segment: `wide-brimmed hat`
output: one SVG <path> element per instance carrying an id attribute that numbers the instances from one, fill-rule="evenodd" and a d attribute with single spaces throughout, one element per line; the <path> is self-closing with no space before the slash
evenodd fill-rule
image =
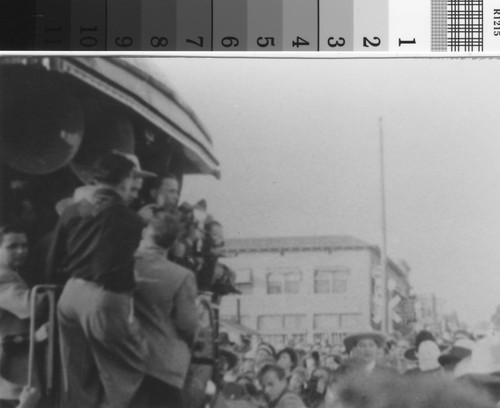
<path id="1" fill-rule="evenodd" d="M 465 358 L 471 355 L 475 342 L 468 338 L 460 338 L 451 346 L 447 349 L 439 356 L 438 360 L 441 366 L 447 366 L 451 365 L 456 364 Z"/>
<path id="2" fill-rule="evenodd" d="M 134 177 L 141 178 L 156 178 L 157 174 L 142 169 L 138 158 L 136 155 L 128 153 L 124 153 L 119 151 L 113 151 L 116 153 L 121 154 L 129 160 L 134 163 L 134 168 L 133 173 Z"/>
<path id="3" fill-rule="evenodd" d="M 404 351 L 403 356 L 406 360 L 413 361 L 417 361 L 418 359 L 417 355 L 417 351 L 415 347 L 411 347 L 407 349 Z"/>
<path id="4" fill-rule="evenodd" d="M 474 343 L 470 357 L 464 358 L 463 361 L 465 366 L 461 368 L 462 374 L 488 374 L 500 372 L 500 338 L 489 335 Z"/>
<path id="5" fill-rule="evenodd" d="M 260 352 L 258 351 L 263 351 L 269 355 L 270 357 L 275 358 L 276 356 L 276 352 L 274 348 L 271 344 L 264 342 L 262 342 L 257 345 L 256 353 Z"/>
<path id="6" fill-rule="evenodd" d="M 417 361 L 418 359 L 418 352 L 416 347 L 411 347 L 407 349 L 406 349 L 403 355 L 404 358 L 410 361 Z M 447 347 L 443 345 L 438 345 L 440 351 L 442 352 L 447 349 Z M 433 341 L 431 340 L 424 340 L 427 341 Z"/>
<path id="7" fill-rule="evenodd" d="M 365 339 L 372 339 L 377 345 L 380 349 L 384 346 L 386 341 L 386 337 L 383 333 L 375 331 L 368 331 L 364 332 L 361 332 L 349 335 L 344 339 L 344 346 L 349 353 L 357 344 L 360 340 Z"/>
<path id="8" fill-rule="evenodd" d="M 237 364 L 239 359 L 237 355 L 232 351 L 226 348 L 219 348 L 219 357 L 223 357 L 227 360 L 228 364 L 228 370 L 230 370 L 234 368 Z"/>

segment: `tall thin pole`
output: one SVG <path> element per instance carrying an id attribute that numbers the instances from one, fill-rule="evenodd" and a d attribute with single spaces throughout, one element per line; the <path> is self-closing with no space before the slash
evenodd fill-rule
<path id="1" fill-rule="evenodd" d="M 381 229 L 382 233 L 381 254 L 382 289 L 382 331 L 385 333 L 389 333 L 390 327 L 388 304 L 389 298 L 388 300 L 387 285 L 388 281 L 387 272 L 386 231 L 386 218 L 385 195 L 385 182 L 384 159 L 384 145 L 383 122 L 382 116 L 379 120 L 380 169 L 381 209 Z"/>
<path id="2" fill-rule="evenodd" d="M 238 298 L 236 300 L 236 308 L 237 306 L 236 315 L 236 320 L 238 324 L 241 324 L 241 300 L 242 299 Z"/>

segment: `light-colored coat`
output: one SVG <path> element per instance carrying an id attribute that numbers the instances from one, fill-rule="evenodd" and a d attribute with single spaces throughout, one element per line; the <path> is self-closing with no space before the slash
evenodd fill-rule
<path id="1" fill-rule="evenodd" d="M 30 290 L 20 276 L 14 271 L 6 267 L 0 267 L 0 338 L 8 335 L 25 334 L 29 332 L 30 303 L 29 299 L 30 295 Z M 0 377 L 0 399 L 9 399 L 14 400 L 18 398 L 22 389 L 22 384 L 15 384 Z"/>
<path id="2" fill-rule="evenodd" d="M 196 305 L 197 288 L 194 273 L 167 260 L 165 251 L 160 248 L 140 248 L 136 255 L 136 262 L 135 266 L 137 287 L 135 299 L 136 316 L 148 343 L 148 355 L 146 359 L 146 373 L 177 388 L 183 388 L 191 357 L 190 346 L 194 340 L 198 326 L 198 315 Z"/>

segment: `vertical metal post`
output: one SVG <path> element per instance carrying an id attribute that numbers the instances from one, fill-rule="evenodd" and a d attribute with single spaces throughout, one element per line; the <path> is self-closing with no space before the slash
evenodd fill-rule
<path id="1" fill-rule="evenodd" d="M 6 192 L 8 187 L 6 184 L 5 165 L 2 163 L 0 163 L 0 197 L 2 197 L 2 199 L 0 199 L 0 222 L 3 225 L 7 215 L 6 212 L 6 206 L 7 208 L 5 196 L 6 198 L 10 193 Z"/>
<path id="2" fill-rule="evenodd" d="M 431 299 L 432 305 L 432 313 L 433 329 L 434 331 L 439 332 L 438 322 L 437 315 L 437 301 L 436 296 L 433 292 Z"/>
<path id="3" fill-rule="evenodd" d="M 56 319 L 56 310 L 55 289 L 47 292 L 49 303 L 49 309 L 48 332 L 48 339 L 47 362 L 46 383 L 47 393 L 51 396 L 54 388 L 54 373 L 55 351 L 56 331 L 55 333 Z"/>
<path id="4" fill-rule="evenodd" d="M 241 300 L 242 299 L 238 298 L 236 300 L 236 309 L 237 307 L 236 314 L 236 320 L 238 324 L 241 324 Z"/>
<path id="5" fill-rule="evenodd" d="M 38 292 L 39 292 L 40 286 L 35 286 L 32 290 L 30 296 L 30 330 L 29 335 L 30 339 L 29 346 L 29 356 L 27 386 L 31 388 L 34 384 L 35 355 L 35 326 L 36 304 L 36 300 Z"/>
<path id="6" fill-rule="evenodd" d="M 379 117 L 379 124 L 380 167 L 381 211 L 381 230 L 382 234 L 381 247 L 381 262 L 382 284 L 382 331 L 385 333 L 389 333 L 390 323 L 389 325 L 388 301 L 387 284 L 388 282 L 387 271 L 386 232 L 386 218 L 385 195 L 385 182 L 384 159 L 384 146 L 383 123 L 382 117 Z"/>

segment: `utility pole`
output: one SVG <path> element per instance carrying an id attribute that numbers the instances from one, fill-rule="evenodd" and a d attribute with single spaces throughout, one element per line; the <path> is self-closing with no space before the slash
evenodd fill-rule
<path id="1" fill-rule="evenodd" d="M 242 299 L 238 298 L 236 300 L 236 320 L 238 324 L 241 324 L 241 300 Z"/>
<path id="2" fill-rule="evenodd" d="M 389 333 L 391 325 L 390 324 L 390 318 L 388 308 L 389 299 L 388 298 L 387 288 L 388 284 L 387 267 L 387 258 L 386 245 L 387 247 L 386 239 L 386 219 L 385 196 L 385 182 L 384 159 L 384 145 L 383 122 L 382 116 L 379 119 L 379 135 L 380 157 L 380 183 L 381 195 L 380 193 L 381 201 L 381 229 L 382 233 L 381 252 L 382 291 L 382 331 L 387 334 Z"/>
<path id="3" fill-rule="evenodd" d="M 435 294 L 433 293 L 431 298 L 432 310 L 432 315 L 434 330 L 437 330 L 435 331 L 440 332 L 438 325 L 437 306 L 437 299 Z"/>

